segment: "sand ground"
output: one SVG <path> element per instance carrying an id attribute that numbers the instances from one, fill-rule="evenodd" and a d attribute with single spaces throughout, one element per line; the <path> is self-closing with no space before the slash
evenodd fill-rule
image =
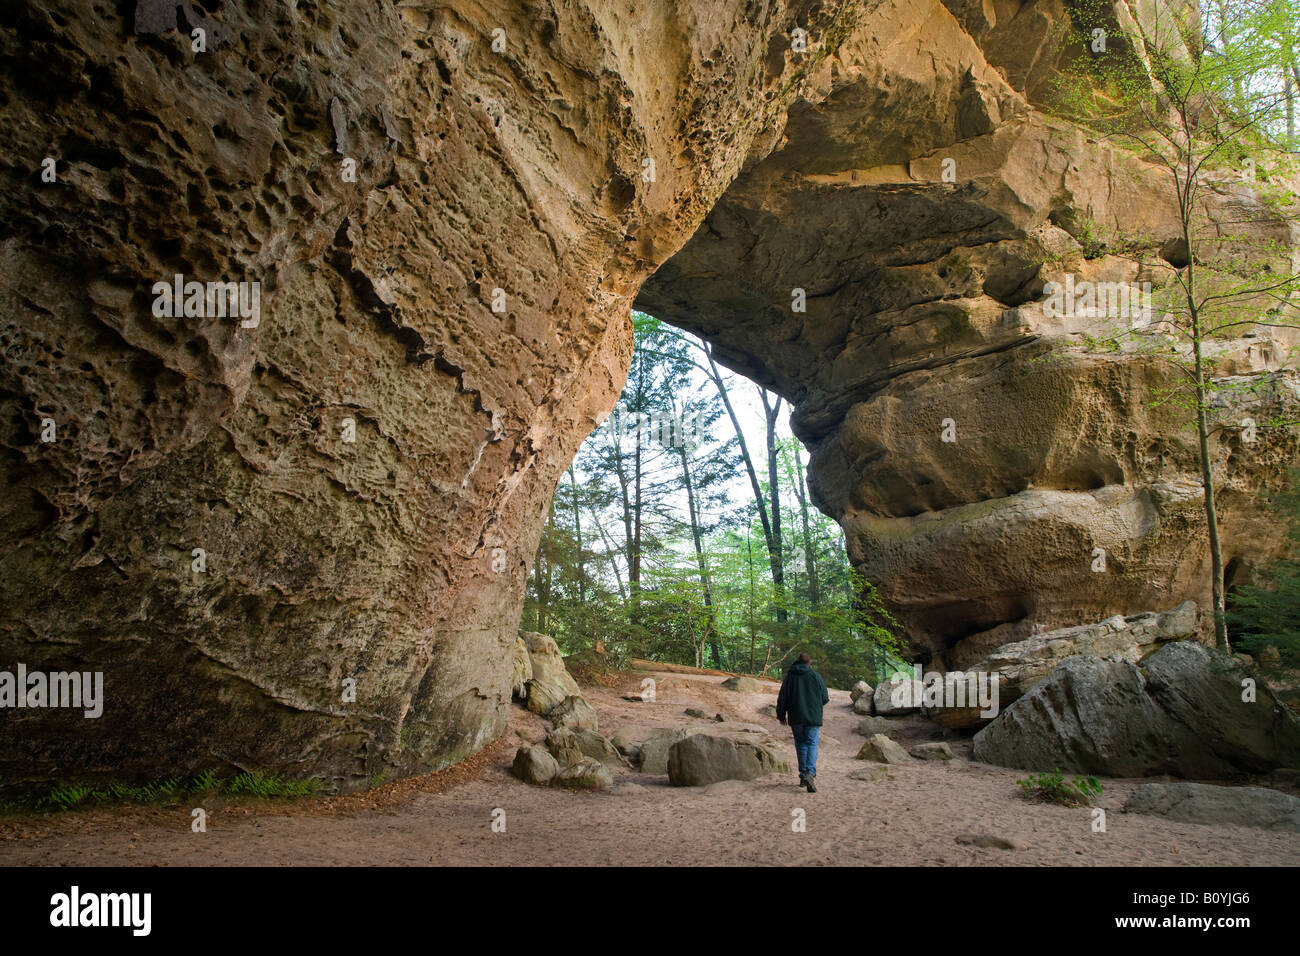
<path id="1" fill-rule="evenodd" d="M 869 765 L 854 758 L 862 742 L 846 691 L 833 691 L 822 736 L 818 794 L 797 788 L 793 773 L 699 788 L 673 788 L 666 779 L 622 768 L 608 792 L 584 793 L 525 785 L 508 773 L 515 750 L 523 741 L 541 741 L 548 725 L 516 706 L 504 738 L 470 761 L 439 775 L 391 784 L 365 795 L 292 801 L 227 803 L 209 807 L 207 833 L 191 833 L 191 808 L 105 808 L 46 815 L 0 816 L 0 865 L 715 865 L 748 864 L 803 865 L 1300 865 L 1300 834 L 1173 822 L 1119 811 L 1140 780 L 1103 779 L 1106 832 L 1094 832 L 1091 812 L 1025 801 L 1014 782 L 1025 773 L 973 763 L 968 739 L 949 741 L 963 760 L 889 767 L 887 780 L 852 780 L 849 774 Z M 624 727 L 643 732 L 657 726 L 711 726 L 683 715 L 693 706 L 770 729 L 784 758 L 795 765 L 790 732 L 760 710 L 775 701 L 776 686 L 754 695 L 720 688 L 720 677 L 660 673 L 655 702 L 624 701 L 639 685 L 641 674 L 618 689 L 584 688 L 607 736 Z M 912 717 L 899 719 L 896 738 L 907 747 L 939 736 L 934 724 Z M 1014 849 L 984 848 L 957 842 L 967 834 L 997 836 L 1016 845 Z M 491 829 L 495 809 L 505 812 L 505 833 Z M 806 831 L 795 832 L 796 811 L 803 811 Z"/>

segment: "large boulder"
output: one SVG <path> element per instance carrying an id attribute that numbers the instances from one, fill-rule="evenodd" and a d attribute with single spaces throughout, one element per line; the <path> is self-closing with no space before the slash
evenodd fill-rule
<path id="1" fill-rule="evenodd" d="M 766 774 L 788 770 L 788 765 L 763 744 L 726 737 L 703 734 L 695 734 L 673 744 L 669 750 L 668 771 L 670 782 L 675 786 L 703 786 L 725 780 L 750 780 Z"/>
<path id="2" fill-rule="evenodd" d="M 566 728 L 576 730 L 584 729 L 594 731 L 598 730 L 598 719 L 595 709 L 580 696 L 569 695 L 546 712 L 546 718 L 551 721 L 556 728 Z"/>
<path id="3" fill-rule="evenodd" d="M 855 703 L 865 695 L 869 698 L 873 693 L 873 689 L 871 685 L 864 681 L 858 681 L 850 688 L 850 700 Z"/>
<path id="4" fill-rule="evenodd" d="M 1050 676 L 1009 707 L 974 737 L 974 758 L 979 761 L 1037 771 L 1059 768 L 1076 772 L 1129 777 L 1165 774 L 1191 778 L 1226 778 L 1300 764 L 1300 721 L 1268 689 L 1228 655 L 1191 640 L 1168 644 L 1142 662 L 1074 656 L 1060 663 Z"/>
<path id="5" fill-rule="evenodd" d="M 537 785 L 548 785 L 559 772 L 559 766 L 555 758 L 545 750 L 533 745 L 527 745 L 518 749 L 511 768 L 513 775 L 526 782 Z"/>
<path id="6" fill-rule="evenodd" d="M 960 669 L 966 672 L 996 674 L 998 678 L 998 702 L 1003 708 L 1018 699 L 1048 676 L 1058 663 L 1070 656 L 1086 656 L 1127 660 L 1135 663 L 1145 658 L 1168 642 L 1194 636 L 1198 632 L 1199 620 L 1196 603 L 1186 601 L 1163 613 L 1145 612 L 1127 617 L 1117 615 L 1097 623 L 1052 630 L 1003 645 L 972 664 Z M 976 727 L 986 725 L 993 717 L 981 715 L 979 706 L 962 708 L 931 708 L 926 715 L 945 727 Z"/>
<path id="7" fill-rule="evenodd" d="M 950 670 L 945 676 L 965 684 L 969 706 L 923 707 L 928 718 L 943 726 L 956 729 L 972 729 L 986 726 L 997 714 L 988 711 L 1006 707 L 1048 676 L 1059 662 L 1070 656 L 1085 656 L 1140 661 L 1168 642 L 1194 636 L 1200 624 L 1195 602 L 1187 601 L 1163 613 L 1145 612 L 1127 617 L 1117 615 L 1101 622 L 1054 630 L 1002 645 L 972 664 Z M 977 703 L 976 688 L 988 684 L 973 684 L 969 678 L 987 680 L 988 674 L 997 676 L 996 707 L 984 707 Z M 962 659 L 960 652 L 950 655 L 949 665 L 954 665 Z"/>
<path id="8" fill-rule="evenodd" d="M 863 716 L 870 716 L 874 709 L 874 691 L 869 688 L 853 701 L 852 708 L 855 714 Z"/>
<path id="9" fill-rule="evenodd" d="M 874 713 L 881 715 L 893 715 L 898 716 L 918 712 L 921 708 L 923 688 L 922 682 L 909 677 L 898 676 L 881 682 L 875 689 L 873 697 Z"/>
<path id="10" fill-rule="evenodd" d="M 640 745 L 640 757 L 639 770 L 644 773 L 660 775 L 668 773 L 669 750 L 674 744 L 686 738 L 687 730 L 680 728 L 656 728 Z"/>
<path id="11" fill-rule="evenodd" d="M 1127 812 L 1153 814 L 1188 822 L 1215 825 L 1230 824 L 1274 830 L 1300 832 L 1300 799 L 1275 790 L 1257 787 L 1232 787 L 1186 782 L 1150 783 L 1139 786 L 1122 808 Z"/>
<path id="12" fill-rule="evenodd" d="M 530 663 L 532 676 L 526 680 L 526 702 L 529 710 L 540 715 L 544 715 L 567 697 L 581 697 L 581 690 L 568 672 L 555 641 L 547 635 L 525 631 L 520 635 L 525 643 Z"/>

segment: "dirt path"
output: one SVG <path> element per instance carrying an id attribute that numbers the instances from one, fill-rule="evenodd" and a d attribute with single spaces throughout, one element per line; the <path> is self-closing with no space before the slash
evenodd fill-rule
<path id="1" fill-rule="evenodd" d="M 962 761 L 955 765 L 932 762 L 890 768 L 887 780 L 868 782 L 848 778 L 867 764 L 854 759 L 861 743 L 846 692 L 832 692 L 823 738 L 817 795 L 796 788 L 793 774 L 698 788 L 672 788 L 666 779 L 623 769 L 609 793 L 574 793 L 525 785 L 509 775 L 510 760 L 521 740 L 540 741 L 547 725 L 516 707 L 502 742 L 445 775 L 392 785 L 366 796 L 213 808 L 205 835 L 190 832 L 190 809 L 105 809 L 48 816 L 0 817 L 0 864 L 273 865 L 829 864 L 954 865 L 1295 865 L 1300 863 L 1300 836 L 1237 827 L 1184 824 L 1118 812 L 1139 780 L 1104 780 L 1107 833 L 1093 833 L 1089 811 L 1026 803 L 1014 783 L 1024 773 Z M 607 736 L 622 727 L 711 726 L 683 715 L 688 706 L 770 728 L 792 766 L 795 758 L 788 731 L 759 710 L 775 700 L 775 690 L 745 695 L 722 689 L 717 677 L 661 673 L 655 702 L 630 702 L 619 696 L 634 690 L 642 675 L 620 690 L 586 688 Z M 906 746 L 932 738 L 932 725 L 919 718 L 904 718 L 896 738 Z M 956 843 L 961 834 L 989 834 L 1014 842 L 1018 849 L 979 848 Z M 491 830 L 494 808 L 505 810 L 506 833 Z M 806 814 L 806 832 L 792 831 L 793 811 Z M 954 750 L 968 759 L 969 742 L 953 741 Z"/>

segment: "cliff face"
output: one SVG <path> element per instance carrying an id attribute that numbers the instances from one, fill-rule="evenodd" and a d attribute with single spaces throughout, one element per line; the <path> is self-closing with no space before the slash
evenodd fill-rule
<path id="1" fill-rule="evenodd" d="M 630 303 L 642 280 L 687 239 L 789 99 L 815 55 L 787 56 L 787 37 L 796 26 L 826 38 L 842 4 L 636 2 L 205 4 L 122 3 L 124 13 L 71 1 L 9 4 L 0 15 L 4 57 L 3 260 L 2 477 L 7 491 L 0 549 L 0 667 L 104 672 L 106 706 L 99 720 L 55 709 L 6 711 L 0 769 L 6 783 L 96 771 L 118 777 L 182 774 L 204 766 L 260 767 L 356 787 L 377 774 L 437 769 L 468 754 L 501 732 L 525 578 L 554 485 L 583 439 L 616 402 L 631 357 Z M 259 282 L 259 319 L 155 314 L 154 283 Z M 44 158 L 55 159 L 56 182 L 41 180 Z M 40 440 L 48 418 L 57 440 Z"/>
<path id="2" fill-rule="evenodd" d="M 818 505 L 843 524 L 852 560 L 897 611 L 918 658 L 938 668 L 961 668 L 1037 630 L 1092 622 L 1145 609 L 1165 610 L 1188 598 L 1210 607 L 1210 583 L 1195 435 L 1189 411 L 1154 397 L 1177 383 L 1176 370 L 1141 341 L 1105 346 L 1127 322 L 1105 314 L 1061 316 L 1047 307 L 1046 283 L 1167 284 L 1178 262 L 1179 225 L 1167 174 L 1039 110 L 1049 92 L 1067 16 L 1060 4 L 963 4 L 900 0 L 871 7 L 853 34 L 814 74 L 773 152 L 739 176 L 694 236 L 640 291 L 638 306 L 714 341 L 720 359 L 791 398 L 795 432 L 811 447 L 810 482 Z M 1300 383 L 1286 366 L 1295 335 L 1280 330 L 1215 347 L 1224 388 L 1213 440 L 1225 561 L 1237 576 L 1279 547 L 1283 532 L 1259 501 L 1300 451 L 1294 431 L 1259 430 L 1251 443 L 1240 425 L 1300 409 Z M 1211 189 L 1204 212 L 1216 222 L 1253 223 L 1257 239 L 1295 250 L 1298 237 L 1238 182 Z M 1121 27 L 1143 32 L 1145 16 L 1176 14 L 1179 8 L 1117 4 L 1106 24 L 1113 45 Z M 1106 253 L 1122 236 L 1144 239 L 1145 262 Z M 1270 384 L 1250 399 L 1231 386 L 1261 379 Z M 794 290 L 802 290 L 807 311 L 794 311 Z"/>
<path id="3" fill-rule="evenodd" d="M 0 10 L 6 150 L 0 162 L 3 519 L 0 523 L 0 667 L 104 672 L 105 711 L 7 710 L 0 769 L 6 783 L 90 774 L 144 778 L 225 766 L 316 776 L 348 789 L 376 776 L 440 769 L 501 732 L 525 579 L 555 483 L 585 435 L 614 405 L 631 357 L 631 303 L 710 337 L 724 359 L 791 397 L 820 505 L 845 525 L 853 558 L 899 606 L 923 654 L 1016 639 L 994 627 L 1089 620 L 1201 596 L 1190 444 L 1147 406 L 1145 389 L 1162 374 L 1150 359 L 1060 349 L 1081 331 L 1042 314 L 1035 289 L 1053 274 L 1132 279 L 1122 260 L 1082 257 L 1084 225 L 1129 217 L 1159 236 L 1169 221 L 1139 168 L 1034 111 L 1034 98 L 1053 73 L 1050 32 L 1067 21 L 1060 5 L 819 2 L 553 0 L 519 3 L 119 4 L 48 0 Z M 257 282 L 258 314 L 233 319 L 206 306 L 160 315 L 154 284 Z M 1279 534 L 1230 483 L 1224 506 L 1229 555 L 1264 553 Z M 1267 441 L 1248 452 L 1265 476 L 1296 447 Z M 1242 371 L 1276 364 L 1281 350 L 1257 339 L 1238 361 Z M 1110 573 L 1089 575 L 1091 547 L 1111 549 Z M 958 442 L 939 443 L 941 419 L 954 418 Z M 808 312 L 790 313 L 792 288 L 806 289 Z M 1221 437 L 1222 459 L 1243 450 Z"/>

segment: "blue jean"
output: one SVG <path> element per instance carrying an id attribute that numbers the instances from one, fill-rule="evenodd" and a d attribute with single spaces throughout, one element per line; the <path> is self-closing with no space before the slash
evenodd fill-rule
<path id="1" fill-rule="evenodd" d="M 794 739 L 800 776 L 815 776 L 820 726 L 790 724 Z"/>

